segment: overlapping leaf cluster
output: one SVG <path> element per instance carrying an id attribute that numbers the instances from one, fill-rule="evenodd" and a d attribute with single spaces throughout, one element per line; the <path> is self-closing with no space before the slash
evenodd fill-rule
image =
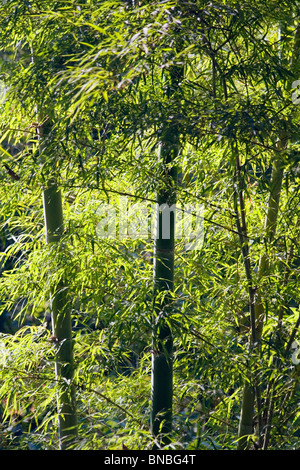
<path id="1" fill-rule="evenodd" d="M 118 207 L 119 197 L 127 197 L 131 205 L 139 201 L 154 202 L 157 188 L 164 186 L 165 169 L 156 155 L 166 121 L 172 124 L 180 134 L 183 149 L 178 159 L 177 203 L 205 204 L 204 241 L 201 251 L 185 251 L 183 240 L 177 240 L 174 303 L 170 324 L 175 337 L 174 380 L 174 446 L 194 448 L 232 448 L 236 443 L 242 384 L 257 361 L 264 403 L 275 399 L 271 445 L 275 448 L 294 448 L 299 424 L 297 405 L 299 390 L 297 369 L 291 359 L 290 341 L 297 338 L 299 291 L 298 206 L 299 202 L 298 109 L 291 100 L 291 85 L 298 77 L 299 64 L 290 67 L 299 7 L 293 2 L 273 2 L 139 1 L 1 1 L 1 77 L 7 93 L 1 105 L 1 160 L 21 178 L 15 182 L 2 164 L 0 196 L 2 245 L 1 278 L 1 318 L 8 318 L 10 326 L 1 337 L 2 424 L 6 437 L 1 446 L 55 448 L 55 382 L 48 305 L 51 288 L 66 278 L 72 293 L 77 393 L 80 428 L 77 446 L 84 449 L 121 447 L 148 448 L 153 444 L 148 429 L 150 386 L 153 240 L 99 239 L 96 233 L 99 204 L 110 203 Z M 232 144 L 239 148 L 241 162 L 240 185 L 246 205 L 248 235 L 254 279 L 261 253 L 267 250 L 272 268 L 262 281 L 266 316 L 262 347 L 258 355 L 249 355 L 248 344 L 250 327 L 247 282 L 234 207 L 235 164 Z M 63 191 L 66 224 L 62 251 L 45 246 L 41 194 L 48 176 L 55 175 Z M 264 239 L 264 219 L 270 191 L 270 176 L 274 155 L 281 155 L 285 167 L 276 238 L 272 243 Z M 169 96 L 168 70 L 171 66 L 186 71 L 174 98 Z M 37 135 L 42 122 L 51 122 L 52 128 L 43 152 L 38 148 Z M 279 136 L 286 133 L 291 144 L 282 151 L 275 146 Z M 7 423 L 21 424 L 21 437 Z M 180 52 L 174 57 L 174 44 L 180 44 Z M 278 38 L 279 20 L 282 28 Z"/>

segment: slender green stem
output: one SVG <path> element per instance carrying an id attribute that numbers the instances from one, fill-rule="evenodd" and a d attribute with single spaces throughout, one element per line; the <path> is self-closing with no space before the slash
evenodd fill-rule
<path id="1" fill-rule="evenodd" d="M 284 173 L 284 165 L 279 152 L 274 159 L 273 166 L 268 207 L 265 222 L 265 239 L 269 248 L 274 240 L 277 226 L 281 191 Z M 267 274 L 269 269 L 269 255 L 266 250 L 260 258 L 258 272 L 258 282 L 259 286 L 255 302 L 255 330 L 256 342 L 260 343 L 263 331 L 264 319 L 264 306 L 261 283 Z M 299 24 L 296 30 L 294 42 L 294 48 L 292 56 L 292 69 L 299 70 L 300 29 Z M 267 448 L 270 438 L 270 432 L 273 415 L 274 405 L 274 400 L 271 392 L 271 396 L 268 411 L 267 425 L 263 445 L 263 449 Z M 247 420 L 252 415 L 252 421 L 254 414 L 254 400 L 245 398 L 247 394 L 245 389 L 249 388 L 249 384 L 245 384 L 242 406 L 241 421 L 243 420 L 243 409 L 247 407 L 248 411 Z M 276 147 L 279 150 L 286 148 L 288 140 L 286 135 L 281 135 Z M 238 448 L 244 448 L 245 440 L 241 433 L 247 431 L 240 425 L 239 438 Z"/>
<path id="2" fill-rule="evenodd" d="M 283 166 L 280 158 L 276 158 L 274 162 L 271 182 L 270 193 L 265 225 L 265 237 L 269 247 L 275 237 L 279 208 L 280 195 L 283 177 Z M 244 449 L 247 441 L 247 436 L 253 433 L 253 426 L 250 427 L 250 416 L 253 422 L 255 400 L 254 385 L 247 382 L 244 386 L 239 432 L 238 449 Z M 260 288 L 257 293 L 254 306 L 255 320 L 255 330 L 254 334 L 255 342 L 253 346 L 257 347 L 260 343 L 263 329 L 264 319 L 264 303 Z M 264 252 L 260 259 L 258 274 L 258 284 L 262 282 L 268 271 L 268 253 Z M 285 138 L 280 144 L 281 146 L 285 145 Z"/>
<path id="3" fill-rule="evenodd" d="M 169 188 L 167 191 L 163 191 L 158 195 L 158 199 L 161 204 L 157 204 L 156 225 L 157 229 L 155 243 L 154 268 L 154 298 L 153 333 L 152 382 L 151 399 L 152 403 L 151 416 L 151 428 L 154 435 L 162 434 L 162 443 L 167 444 L 172 427 L 173 370 L 172 360 L 173 346 L 173 341 L 171 329 L 169 325 L 169 316 L 172 309 L 172 294 L 174 283 L 174 267 L 175 213 L 170 209 L 174 203 L 174 198 L 173 189 Z M 168 157 L 163 153 L 166 149 L 169 154 L 172 150 L 165 148 L 162 149 L 161 158 Z M 173 180 L 174 176 L 174 169 L 168 176 Z M 167 228 L 168 234 L 164 234 L 164 228 Z M 166 226 L 163 224 L 167 222 Z"/>
<path id="4" fill-rule="evenodd" d="M 157 192 L 156 231 L 154 253 L 153 287 L 154 291 L 152 365 L 151 398 L 151 430 L 154 436 L 161 436 L 160 442 L 163 446 L 169 443 L 172 426 L 173 374 L 173 339 L 169 320 L 172 309 L 172 293 L 174 286 L 175 225 L 175 213 L 177 172 L 175 164 L 175 160 L 178 155 L 180 147 L 180 140 L 178 127 L 176 122 L 172 121 L 163 125 L 159 157 L 164 167 L 165 175 L 162 188 Z M 182 67 L 173 66 L 170 72 L 168 87 L 171 103 L 174 104 L 174 94 L 177 90 L 183 75 Z"/>
<path id="5" fill-rule="evenodd" d="M 52 294 L 51 310 L 52 314 L 52 324 L 53 340 L 56 346 L 56 357 L 55 370 L 57 379 L 59 379 L 61 384 L 59 388 L 58 399 L 59 434 L 60 448 L 63 450 L 69 447 L 73 442 L 77 435 L 77 418 L 76 411 L 75 390 L 72 383 L 74 367 L 73 358 L 73 346 L 71 316 L 69 305 L 68 290 L 66 282 L 62 279 L 55 288 Z M 47 243 L 54 243 L 59 242 L 63 233 L 63 219 L 62 200 L 61 193 L 53 180 L 43 192 L 44 215 L 46 230 L 46 237 Z"/>
<path id="6" fill-rule="evenodd" d="M 274 159 L 269 198 L 264 230 L 267 247 L 270 248 L 273 242 L 275 237 L 278 219 L 280 200 L 284 171 L 284 165 L 280 151 L 286 148 L 288 140 L 286 135 L 281 135 L 276 146 L 279 151 Z M 262 283 L 268 272 L 269 268 L 269 254 L 266 250 L 260 258 L 257 277 L 258 285 L 254 306 L 255 326 L 255 338 L 256 346 L 260 344 L 263 331 L 264 321 L 264 304 L 262 290 Z M 241 449 L 246 448 L 247 432 L 250 433 L 250 426 L 248 426 L 251 414 L 253 421 L 254 411 L 254 404 L 255 400 L 252 397 L 252 391 L 247 390 L 252 387 L 249 383 L 245 383 L 244 389 L 240 422 L 238 448 Z M 292 71 L 299 71 L 300 67 L 299 57 L 300 41 L 300 26 L 298 25 L 296 29 L 291 65 Z M 271 402 L 268 424 L 267 436 L 265 436 L 264 449 L 268 444 L 270 435 L 269 434 L 273 412 L 273 405 Z M 243 416 L 247 416 L 245 427 L 243 424 Z M 288 84 L 289 89 L 291 84 Z"/>
<path id="7" fill-rule="evenodd" d="M 250 347 L 249 356 L 252 352 L 257 339 L 256 336 L 255 324 L 254 293 L 251 269 L 249 245 L 248 243 L 246 214 L 243 193 L 243 185 L 240 168 L 240 161 L 237 147 L 233 146 L 232 148 L 235 159 L 234 198 L 234 209 L 236 217 L 236 224 L 239 237 L 244 264 L 248 287 L 249 299 L 249 305 L 251 332 Z M 252 379 L 250 371 L 247 371 L 246 380 L 243 391 L 242 404 L 238 435 L 238 450 L 247 448 L 250 443 L 248 438 L 253 432 L 253 411 L 255 403 L 255 390 L 257 387 L 257 382 L 256 378 Z"/>
<path id="8" fill-rule="evenodd" d="M 56 346 L 56 351 L 55 370 L 57 382 L 59 383 L 59 390 L 57 398 L 59 437 L 59 445 L 61 450 L 66 449 L 72 445 L 77 435 L 77 420 L 75 394 L 75 389 L 72 382 L 74 369 L 72 332 L 70 304 L 68 296 L 68 287 L 65 279 L 61 279 L 57 285 L 53 287 L 52 293 L 51 306 L 53 340 Z M 47 244 L 57 244 L 57 250 L 64 231 L 62 200 L 61 192 L 58 188 L 55 177 L 48 177 L 48 183 L 43 192 L 43 206 L 46 235 L 46 240 Z M 38 124 L 37 133 L 39 144 L 39 151 L 41 160 L 47 159 L 47 151 L 49 139 L 52 131 L 52 119 L 53 111 L 52 104 L 47 106 L 45 103 L 43 109 L 39 109 L 38 105 L 36 105 L 37 117 Z M 31 43 L 31 58 L 33 64 L 34 62 L 34 51 Z"/>
<path id="9" fill-rule="evenodd" d="M 249 445 L 249 436 L 253 434 L 253 411 L 255 402 L 255 398 L 254 387 L 250 382 L 246 381 L 243 390 L 242 404 L 241 411 L 241 415 L 239 424 L 238 437 L 238 441 L 237 450 L 245 450 Z"/>

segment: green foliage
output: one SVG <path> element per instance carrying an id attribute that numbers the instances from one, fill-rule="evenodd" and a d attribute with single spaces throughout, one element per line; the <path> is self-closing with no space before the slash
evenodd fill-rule
<path id="1" fill-rule="evenodd" d="M 54 375 L 55 349 L 49 322 L 51 293 L 63 278 L 68 282 L 73 325 L 75 373 L 79 428 L 75 449 L 121 449 L 123 444 L 132 449 L 151 449 L 154 443 L 149 428 L 151 385 L 151 349 L 153 302 L 153 239 L 102 239 L 97 236 L 98 207 L 106 202 L 117 208 L 121 196 L 127 197 L 130 205 L 143 201 L 154 205 L 157 192 L 165 188 L 168 165 L 158 159 L 158 148 L 167 127 L 178 134 L 182 149 L 175 161 L 179 175 L 176 191 L 178 205 L 204 203 L 204 243 L 199 251 L 186 251 L 183 240 L 176 240 L 174 281 L 168 324 L 174 336 L 174 398 L 172 448 L 205 449 L 235 449 L 243 385 L 255 375 L 261 396 L 255 406 L 254 429 L 250 439 L 255 448 L 270 426 L 269 449 L 294 449 L 298 447 L 299 421 L 299 368 L 292 360 L 292 342 L 298 338 L 299 314 L 299 107 L 291 102 L 291 83 L 299 78 L 297 63 L 290 67 L 299 9 L 295 2 L 274 2 L 198 1 L 129 2 L 113 1 L 0 1 L 0 55 L 1 79 L 7 90 L 1 105 L 0 229 L 1 251 L 0 303 L 1 449 L 54 449 L 58 447 L 56 397 L 61 384 Z M 244 201 L 253 287 L 263 293 L 264 327 L 259 350 L 248 351 L 251 325 L 248 284 L 234 202 L 237 187 Z M 63 193 L 65 230 L 61 241 L 54 247 L 45 243 L 42 192 L 49 178 L 54 176 Z M 284 169 L 276 236 L 266 240 L 265 219 L 271 188 L 270 177 L 275 156 L 281 159 Z M 37 140 L 43 123 L 52 127 L 41 153 Z M 269 269 L 261 280 L 258 273 L 259 260 L 267 253 Z M 290 145 L 282 150 L 275 145 L 281 135 L 286 135 Z M 240 172 L 237 180 L 233 145 L 239 150 Z M 13 180 L 3 164 L 8 165 L 21 179 Z M 278 24 L 282 29 L 279 56 Z"/>

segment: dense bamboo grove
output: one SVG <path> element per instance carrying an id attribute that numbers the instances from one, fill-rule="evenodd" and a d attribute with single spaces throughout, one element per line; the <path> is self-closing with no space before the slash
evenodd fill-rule
<path id="1" fill-rule="evenodd" d="M 1 449 L 127 449 L 254 450 L 294 450 L 299 448 L 299 212 L 299 163 L 300 7 L 297 2 L 176 1 L 48 0 L 32 1 L 0 0 L 0 77 L 1 81 L 0 204 L 1 209 L 0 344 L 0 445 Z"/>

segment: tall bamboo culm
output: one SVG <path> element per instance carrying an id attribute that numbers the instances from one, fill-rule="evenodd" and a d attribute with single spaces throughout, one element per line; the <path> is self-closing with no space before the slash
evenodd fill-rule
<path id="1" fill-rule="evenodd" d="M 176 213 L 172 209 L 176 203 L 176 195 L 177 173 L 175 161 L 180 151 L 180 138 L 177 121 L 172 121 L 163 124 L 159 149 L 159 157 L 164 169 L 164 179 L 162 187 L 157 193 L 156 229 L 154 249 L 153 284 L 154 295 L 153 326 L 152 362 L 151 400 L 151 429 L 153 436 L 158 440 L 159 446 L 169 444 L 172 429 L 173 374 L 173 339 L 170 324 L 170 316 L 172 312 L 172 294 L 174 287 L 175 226 Z M 169 71 L 167 86 L 170 99 L 170 107 L 176 106 L 176 92 L 183 75 L 183 68 L 175 65 Z M 163 218 L 167 223 L 167 233 L 164 233 Z"/>
<path id="2" fill-rule="evenodd" d="M 154 250 L 154 304 L 153 327 L 152 368 L 152 384 L 151 397 L 152 401 L 151 418 L 151 425 L 153 436 L 162 435 L 162 444 L 167 444 L 172 427 L 173 371 L 172 360 L 173 341 L 171 329 L 169 323 L 169 318 L 172 308 L 172 293 L 174 286 L 174 266 L 175 232 L 175 213 L 170 209 L 169 216 L 169 237 L 164 239 L 162 231 L 163 217 L 167 218 L 166 214 L 171 206 L 175 203 L 175 197 L 174 188 L 170 188 L 157 195 L 158 205 L 156 216 L 156 236 Z M 162 159 L 168 160 L 172 160 L 172 154 L 176 152 L 176 148 L 169 148 L 170 143 L 165 142 L 161 147 L 160 155 Z M 168 176 L 171 182 L 176 180 L 176 172 L 173 167 L 169 172 Z"/>
<path id="3" fill-rule="evenodd" d="M 68 287 L 65 279 L 61 279 L 59 283 L 52 292 L 51 305 L 52 327 L 52 338 L 56 349 L 55 374 L 58 387 L 57 403 L 58 419 L 59 447 L 63 451 L 73 445 L 77 435 L 77 421 L 75 391 L 72 381 L 74 372 L 72 327 L 71 320 L 70 304 L 68 296 Z M 64 230 L 63 225 L 62 197 L 55 181 L 50 181 L 47 188 L 43 192 L 43 197 L 44 215 L 46 231 L 46 239 L 48 244 L 54 244 L 60 242 Z"/>
<path id="4" fill-rule="evenodd" d="M 269 247 L 276 236 L 276 233 L 280 203 L 281 190 L 284 176 L 284 160 L 280 151 L 286 149 L 288 145 L 289 136 L 284 133 L 280 137 L 277 143 L 278 156 L 273 161 L 273 166 L 268 204 L 264 230 L 264 237 Z M 238 434 L 238 441 L 237 450 L 244 450 L 248 448 L 249 444 L 249 437 L 253 432 L 253 424 L 255 401 L 259 402 L 259 384 L 255 383 L 255 370 L 251 378 L 249 375 L 244 385 L 241 409 L 241 413 Z M 255 350 L 260 347 L 264 323 L 264 301 L 261 289 L 261 284 L 268 273 L 269 269 L 268 253 L 264 252 L 260 257 L 257 276 L 258 288 L 254 305 L 255 322 L 254 337 L 251 342 L 250 348 L 250 352 Z M 299 59 L 300 45 L 300 27 L 298 24 L 295 34 L 294 45 L 291 63 L 291 73 L 300 73 L 300 63 Z M 291 82 L 287 87 L 288 92 L 291 88 Z M 258 410 L 258 423 L 261 418 L 259 415 L 260 410 Z M 268 434 L 267 439 L 269 440 L 270 429 L 268 429 Z M 260 445 L 262 436 L 258 436 Z"/>
<path id="5" fill-rule="evenodd" d="M 74 371 L 73 347 L 71 313 L 70 304 L 68 297 L 68 288 L 66 279 L 61 279 L 58 285 L 53 288 L 51 294 L 51 310 L 52 338 L 56 348 L 55 371 L 55 375 L 59 390 L 57 396 L 58 429 L 59 447 L 62 450 L 69 448 L 73 445 L 78 433 L 76 404 L 74 384 L 72 382 Z M 47 175 L 48 181 L 43 191 L 43 207 L 46 238 L 47 245 L 57 244 L 57 251 L 61 246 L 59 243 L 62 238 L 64 230 L 64 226 L 62 200 L 62 196 L 57 184 L 55 175 Z M 39 148 L 40 160 L 46 160 L 50 138 L 53 129 L 51 116 L 52 112 L 52 104 L 48 107 L 45 105 L 42 110 L 36 103 L 36 112 L 38 124 L 37 133 Z M 34 49 L 31 42 L 31 60 L 34 64 Z"/>

